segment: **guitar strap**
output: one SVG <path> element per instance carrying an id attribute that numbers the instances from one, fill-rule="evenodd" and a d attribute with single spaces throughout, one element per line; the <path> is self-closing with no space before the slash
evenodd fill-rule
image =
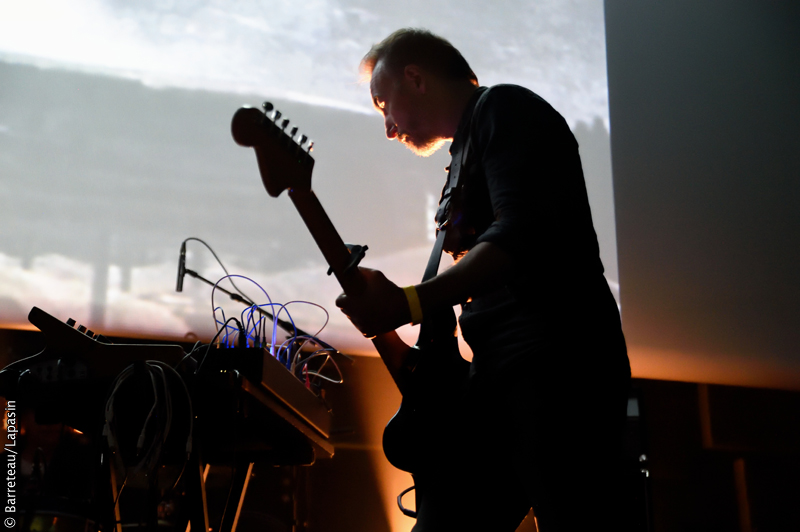
<path id="1" fill-rule="evenodd" d="M 437 236 L 421 282 L 427 281 L 437 275 L 444 247 L 447 230 L 462 213 L 453 212 L 452 203 L 454 196 L 460 192 L 461 181 L 460 174 L 466 160 L 471 138 L 471 117 L 467 131 L 467 138 L 457 152 L 452 155 L 451 164 L 448 168 L 448 177 L 443 190 L 435 219 L 437 226 Z M 452 306 L 438 310 L 422 320 L 416 347 L 423 348 L 433 342 L 435 337 L 444 333 L 450 335 L 450 341 L 455 342 L 454 335 L 457 321 Z M 417 512 L 406 508 L 403 504 L 403 496 L 411 491 L 415 491 L 416 507 L 420 508 L 424 494 L 417 488 L 418 476 L 412 473 L 414 485 L 402 492 L 397 498 L 397 503 L 403 514 L 417 519 Z M 451 373 L 450 377 L 457 377 L 458 373 L 452 371 L 458 361 L 463 366 L 468 364 L 458 353 L 456 343 L 454 359 L 451 357 L 451 365 L 446 368 Z M 431 386 L 431 378 L 436 381 L 434 389 L 442 388 L 443 374 L 428 375 L 421 378 L 428 381 L 426 386 Z M 416 359 L 411 365 L 412 373 L 417 364 Z M 395 418 L 399 417 L 404 407 L 402 406 Z M 386 433 L 384 433 L 384 445 L 386 445 Z M 409 397 L 404 395 L 404 404 Z"/>
<path id="2" fill-rule="evenodd" d="M 421 282 L 425 282 L 437 275 L 443 251 L 447 230 L 461 216 L 461 212 L 454 212 L 453 205 L 453 197 L 460 192 L 461 182 L 461 171 L 465 162 L 466 162 L 471 139 L 471 126 L 472 120 L 471 116 L 466 128 L 467 136 L 456 153 L 452 154 L 451 163 L 448 169 L 448 177 L 444 186 L 435 219 L 437 230 L 437 236 Z M 425 321 L 423 321 L 416 346 L 421 346 L 430 341 L 435 327 L 427 326 Z M 449 313 L 445 315 L 445 310 L 441 311 L 441 321 L 455 323 L 455 317 L 452 309 L 448 309 Z"/>

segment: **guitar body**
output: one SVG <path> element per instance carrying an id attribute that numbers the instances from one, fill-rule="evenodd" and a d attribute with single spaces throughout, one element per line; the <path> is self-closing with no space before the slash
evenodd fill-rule
<path id="1" fill-rule="evenodd" d="M 383 434 L 383 447 L 386 457 L 393 466 L 413 474 L 430 468 L 447 453 L 462 426 L 462 419 L 466 413 L 461 400 L 468 376 L 470 364 L 461 357 L 456 334 L 456 318 L 452 308 L 444 308 L 438 312 L 427 315 L 422 323 L 417 344 L 412 348 L 418 351 L 415 365 L 403 389 L 403 397 L 400 408 L 387 425 Z"/>
<path id="2" fill-rule="evenodd" d="M 384 429 L 382 442 L 385 456 L 394 467 L 410 473 L 416 473 L 430 466 L 447 453 L 457 433 L 463 407 L 460 400 L 468 376 L 470 364 L 460 356 L 455 336 L 448 340 L 435 342 L 420 349 L 419 361 L 413 373 L 409 388 L 404 395 L 400 407 Z"/>

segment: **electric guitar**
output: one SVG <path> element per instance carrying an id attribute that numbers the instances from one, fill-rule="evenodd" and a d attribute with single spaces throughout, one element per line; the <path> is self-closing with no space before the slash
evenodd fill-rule
<path id="1" fill-rule="evenodd" d="M 401 345 L 409 350 L 405 358 L 417 360 L 403 388 L 403 398 L 400 408 L 384 430 L 383 445 L 386 457 L 396 468 L 413 473 L 435 466 L 438 448 L 444 454 L 457 429 L 458 390 L 467 373 L 469 365 L 459 354 L 455 332 L 456 322 L 452 307 L 425 315 L 417 344 L 409 349 L 395 334 L 394 346 Z M 269 195 L 276 198 L 286 190 L 337 280 L 346 294 L 357 295 L 365 289 L 365 283 L 357 267 L 367 248 L 345 244 L 325 212 L 311 187 L 314 160 L 311 154 L 313 144 L 294 127 L 287 132 L 289 122 L 269 103 L 265 103 L 262 110 L 249 107 L 240 108 L 233 116 L 231 128 L 234 139 L 239 145 L 254 148 L 262 181 Z M 373 340 L 380 354 L 385 345 L 379 340 Z"/>

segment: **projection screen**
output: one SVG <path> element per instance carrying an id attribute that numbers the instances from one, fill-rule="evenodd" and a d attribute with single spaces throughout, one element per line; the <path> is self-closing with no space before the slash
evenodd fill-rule
<path id="1" fill-rule="evenodd" d="M 449 159 L 446 149 L 424 160 L 385 138 L 382 121 L 371 107 L 367 85 L 359 83 L 358 64 L 368 47 L 401 26 L 425 27 L 448 38 L 467 58 L 483 85 L 518 82 L 541 95 L 563 114 L 579 140 L 594 219 L 610 286 L 619 294 L 611 175 L 603 3 L 599 0 L 486 3 L 471 0 L 436 2 L 413 0 L 404 3 L 343 0 L 215 2 L 211 1 L 35 0 L 22 2 L 0 1 L 0 248 L 0 322 L 7 327 L 25 327 L 27 313 L 34 304 L 61 319 L 71 317 L 101 333 L 177 339 L 196 336 L 207 339 L 215 333 L 210 286 L 188 277 L 181 293 L 175 290 L 179 248 L 187 237 L 201 238 L 213 248 L 231 273 L 255 280 L 274 302 L 309 301 L 327 308 L 332 316 L 320 336 L 344 352 L 371 352 L 371 346 L 332 305 L 340 290 L 286 195 L 274 200 L 263 190 L 252 151 L 235 145 L 230 134 L 230 118 L 239 106 L 268 100 L 315 142 L 313 187 L 345 241 L 370 246 L 363 265 L 384 270 L 397 284 L 413 284 L 421 277 L 432 240 L 434 211 Z M 187 243 L 187 267 L 216 282 L 225 274 L 206 248 L 193 239 Z M 297 303 L 287 307 L 298 326 L 315 333 L 326 320 L 320 308 Z M 260 304 L 267 299 L 262 290 L 240 277 L 235 284 Z M 243 308 L 216 291 L 213 304 L 236 316 Z M 412 340 L 417 330 L 408 326 L 402 334 Z"/>

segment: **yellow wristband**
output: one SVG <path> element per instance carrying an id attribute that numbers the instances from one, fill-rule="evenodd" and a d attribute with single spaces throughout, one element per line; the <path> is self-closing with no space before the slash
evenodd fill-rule
<path id="1" fill-rule="evenodd" d="M 407 299 L 410 311 L 412 324 L 416 325 L 422 321 L 423 315 L 421 306 L 417 291 L 414 285 L 403 287 L 403 290 Z"/>

